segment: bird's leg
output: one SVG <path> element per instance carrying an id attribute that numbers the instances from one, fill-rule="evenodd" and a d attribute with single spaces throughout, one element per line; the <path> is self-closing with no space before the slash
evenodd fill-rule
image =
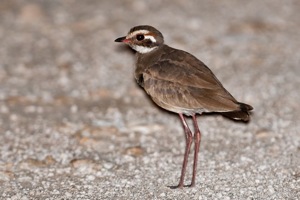
<path id="1" fill-rule="evenodd" d="M 179 115 L 182 123 L 183 125 L 184 130 L 186 138 L 186 145 L 182 167 L 180 180 L 178 186 L 174 186 L 170 188 L 182 188 L 184 183 L 184 179 L 186 170 L 187 163 L 188 161 L 188 157 L 190 150 L 191 145 L 193 138 L 192 133 L 189 128 L 187 123 L 183 115 L 183 114 L 180 113 Z"/>
<path id="2" fill-rule="evenodd" d="M 194 147 L 194 155 L 193 172 L 191 184 L 190 186 L 193 187 L 195 185 L 196 173 L 197 169 L 198 155 L 199 150 L 200 146 L 201 138 L 201 133 L 199 129 L 196 117 L 196 115 L 194 115 L 192 116 L 194 128 L 195 131 L 194 136 L 195 149 Z"/>

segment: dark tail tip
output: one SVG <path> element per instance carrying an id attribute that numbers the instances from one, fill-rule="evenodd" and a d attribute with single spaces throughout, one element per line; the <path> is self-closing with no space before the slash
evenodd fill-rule
<path id="1" fill-rule="evenodd" d="M 253 107 L 247 104 L 241 103 L 239 103 L 241 111 L 246 112 L 253 110 Z"/>
<path id="2" fill-rule="evenodd" d="M 222 114 L 226 117 L 236 120 L 241 120 L 246 122 L 250 120 L 250 116 L 249 111 L 253 110 L 253 107 L 247 104 L 241 103 L 240 102 L 238 103 L 240 107 L 240 111 L 236 111 L 223 113 Z"/>

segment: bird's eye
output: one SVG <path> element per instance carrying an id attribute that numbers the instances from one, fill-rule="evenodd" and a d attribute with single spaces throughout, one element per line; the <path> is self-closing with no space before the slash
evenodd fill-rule
<path id="1" fill-rule="evenodd" d="M 144 39 L 144 35 L 140 34 L 136 36 L 136 38 L 139 42 L 140 41 Z"/>

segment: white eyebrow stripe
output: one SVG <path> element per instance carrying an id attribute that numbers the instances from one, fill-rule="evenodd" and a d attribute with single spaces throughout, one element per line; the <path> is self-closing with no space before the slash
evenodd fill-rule
<path id="1" fill-rule="evenodd" d="M 154 43 L 156 43 L 156 40 L 153 36 L 149 35 L 145 35 L 146 40 L 147 39 L 149 39 Z"/>
<path id="2" fill-rule="evenodd" d="M 150 39 L 153 43 L 156 43 L 156 39 L 151 35 L 146 35 L 150 33 L 150 31 L 146 30 L 137 30 L 139 31 L 135 31 L 131 33 L 126 37 L 127 39 L 130 38 L 134 37 L 136 35 L 140 34 L 144 35 L 146 39 Z"/>
<path id="3" fill-rule="evenodd" d="M 149 33 L 149 31 L 147 30 L 139 30 L 135 31 L 131 33 L 128 35 L 129 37 L 130 38 L 135 35 L 142 34 L 144 35 Z"/>

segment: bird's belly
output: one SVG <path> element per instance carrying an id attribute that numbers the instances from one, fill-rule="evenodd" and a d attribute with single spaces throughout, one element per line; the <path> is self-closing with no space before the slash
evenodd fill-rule
<path id="1" fill-rule="evenodd" d="M 180 113 L 184 114 L 188 116 L 191 116 L 197 113 L 200 114 L 206 111 L 202 108 L 192 108 L 180 107 L 175 105 L 169 104 L 158 99 L 152 97 L 152 100 L 160 107 L 166 110 L 176 113 Z"/>

